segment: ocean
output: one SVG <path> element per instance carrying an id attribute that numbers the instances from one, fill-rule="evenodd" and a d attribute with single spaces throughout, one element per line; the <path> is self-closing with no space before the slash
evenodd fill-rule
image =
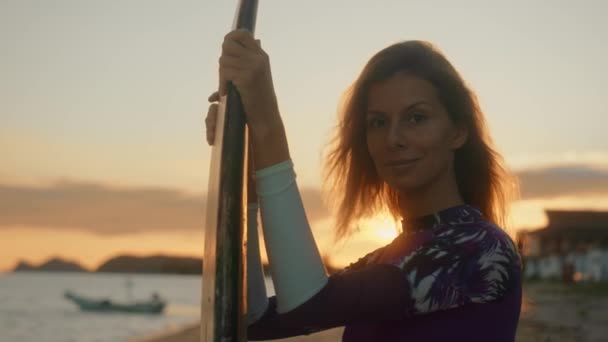
<path id="1" fill-rule="evenodd" d="M 198 320 L 200 316 L 201 284 L 201 276 L 164 275 L 147 275 L 56 273 L 25 272 L 0 274 L 0 342 L 122 342 L 171 329 L 176 329 Z M 76 305 L 63 298 L 63 293 L 68 289 L 80 295 L 94 297 L 105 297 L 116 300 L 126 300 L 128 296 L 127 283 L 131 283 L 131 294 L 133 299 L 147 299 L 155 292 L 169 302 L 163 315 L 147 315 L 112 313 L 81 312 Z M 271 281 L 267 279 L 267 286 L 272 287 Z"/>

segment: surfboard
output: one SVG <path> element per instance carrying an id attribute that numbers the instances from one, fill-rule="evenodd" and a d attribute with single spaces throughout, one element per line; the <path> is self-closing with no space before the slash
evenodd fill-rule
<path id="1" fill-rule="evenodd" d="M 238 91 L 230 83 L 227 88 L 227 95 L 223 96 L 219 104 L 214 146 L 212 148 L 207 198 L 204 233 L 203 273 L 201 315 L 201 342 L 238 342 L 246 340 L 246 323 L 244 317 L 246 310 L 246 291 L 245 287 L 246 261 L 243 242 L 246 235 L 246 186 L 246 172 L 247 144 L 245 115 Z M 232 29 L 244 28 L 254 32 L 257 13 L 258 0 L 240 0 L 235 14 Z"/>

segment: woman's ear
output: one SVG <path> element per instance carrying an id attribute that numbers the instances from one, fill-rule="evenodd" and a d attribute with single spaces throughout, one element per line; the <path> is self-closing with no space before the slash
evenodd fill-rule
<path id="1" fill-rule="evenodd" d="M 463 125 L 459 125 L 455 127 L 453 137 L 451 141 L 451 148 L 455 150 L 458 149 L 463 146 L 466 142 L 468 138 L 468 129 Z"/>

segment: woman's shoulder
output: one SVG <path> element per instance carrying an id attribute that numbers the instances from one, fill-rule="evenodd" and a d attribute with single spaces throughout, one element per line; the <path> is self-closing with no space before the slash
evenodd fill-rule
<path id="1" fill-rule="evenodd" d="M 417 249 L 389 262 L 401 269 L 413 285 L 434 279 L 448 279 L 448 283 L 460 289 L 461 293 L 466 293 L 467 301 L 482 303 L 488 302 L 499 298 L 521 286 L 522 261 L 514 242 L 505 230 L 493 223 L 481 221 L 450 225 L 438 229 L 432 237 L 420 245 Z M 446 284 L 439 283 L 438 288 Z"/>
<path id="2" fill-rule="evenodd" d="M 521 258 L 514 242 L 506 231 L 499 226 L 485 220 L 476 220 L 471 222 L 455 223 L 446 224 L 431 231 L 421 232 L 409 236 L 405 235 L 375 253 L 369 260 L 375 263 L 383 263 L 392 264 L 404 270 L 416 270 L 422 265 L 433 268 L 459 264 L 482 268 L 508 269 L 510 273 L 520 273 L 522 265 Z"/>
<path id="3" fill-rule="evenodd" d="M 508 233 L 501 227 L 494 223 L 484 219 L 483 219 L 472 222 L 457 224 L 448 224 L 441 227 L 435 231 L 434 237 L 437 241 L 460 245 L 475 244 L 484 242 L 489 243 L 491 242 L 505 244 L 512 248 L 516 248 L 514 241 Z"/>
<path id="4" fill-rule="evenodd" d="M 480 220 L 476 222 L 452 226 L 438 232 L 437 237 L 426 246 L 420 249 L 415 258 L 410 258 L 410 263 L 400 265 L 404 271 L 408 272 L 423 264 L 435 264 L 436 268 L 448 272 L 445 265 L 451 265 L 447 268 L 455 267 L 455 272 L 466 278 L 469 283 L 487 290 L 482 293 L 471 294 L 472 301 L 481 303 L 495 299 L 521 286 L 522 272 L 522 258 L 512 238 L 502 227 L 486 220 Z M 445 256 L 441 262 L 437 259 L 438 254 Z"/>
<path id="5" fill-rule="evenodd" d="M 410 235 L 406 234 L 401 234 L 390 243 L 367 254 L 348 266 L 343 271 L 354 271 L 375 264 L 392 264 L 401 268 L 405 267 L 407 263 L 412 264 L 423 263 L 427 264 L 442 260 L 475 262 L 483 264 L 494 263 L 503 264 L 515 269 L 521 269 L 521 257 L 514 242 L 508 233 L 501 227 L 484 219 L 466 222 L 457 222 L 447 223 L 435 229 Z"/>
<path id="6" fill-rule="evenodd" d="M 461 224 L 447 225 L 438 230 L 433 238 L 428 243 L 436 248 L 445 248 L 466 256 L 473 257 L 482 257 L 491 255 L 495 257 L 501 255 L 513 263 L 521 265 L 521 258 L 515 243 L 509 234 L 500 226 L 492 222 L 483 219 L 475 222 L 465 223 Z"/>
<path id="7" fill-rule="evenodd" d="M 340 271 L 337 272 L 338 274 L 346 272 L 356 271 L 364 268 L 370 265 L 377 264 L 383 252 L 388 246 L 385 246 L 368 253 L 354 262 L 350 264 Z"/>

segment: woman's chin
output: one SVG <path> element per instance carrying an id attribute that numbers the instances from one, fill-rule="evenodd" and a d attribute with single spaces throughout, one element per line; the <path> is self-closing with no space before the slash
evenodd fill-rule
<path id="1" fill-rule="evenodd" d="M 421 182 L 417 181 L 417 180 L 410 177 L 400 177 L 402 178 L 393 179 L 389 182 L 387 182 L 391 188 L 396 189 L 401 193 L 411 193 L 418 192 L 422 186 Z"/>

